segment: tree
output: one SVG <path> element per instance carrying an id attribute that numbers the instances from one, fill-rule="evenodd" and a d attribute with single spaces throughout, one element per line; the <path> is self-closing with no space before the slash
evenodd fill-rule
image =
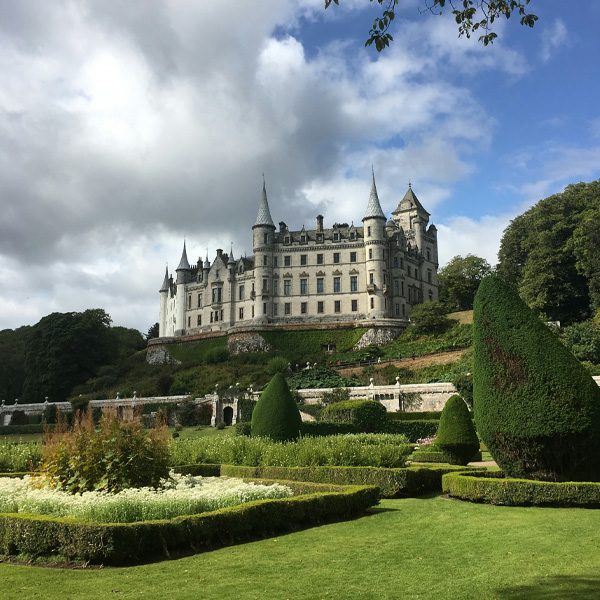
<path id="1" fill-rule="evenodd" d="M 567 324 L 589 318 L 592 309 L 600 303 L 600 237 L 596 225 L 600 216 L 600 180 L 589 183 L 580 183 L 567 186 L 563 192 L 544 199 L 512 221 L 504 233 L 501 241 L 497 271 L 506 281 L 516 286 L 521 297 L 535 310 L 547 319 L 560 321 Z"/>
<path id="2" fill-rule="evenodd" d="M 411 325 L 411 330 L 417 334 L 430 334 L 441 333 L 447 329 L 451 323 L 447 316 L 447 309 L 441 302 L 426 302 L 413 307 L 410 315 Z"/>
<path id="3" fill-rule="evenodd" d="M 474 297 L 481 280 L 492 272 L 492 267 L 485 259 L 469 254 L 465 257 L 456 256 L 443 268 L 438 272 L 438 280 L 440 292 L 440 301 L 446 304 L 450 310 L 470 310 L 473 306 Z"/>
<path id="4" fill-rule="evenodd" d="M 492 30 L 493 23 L 503 17 L 509 19 L 514 13 L 519 15 L 521 25 L 533 27 L 538 19 L 536 15 L 527 12 L 526 8 L 531 0 L 424 0 L 424 6 L 426 10 L 434 14 L 442 14 L 448 5 L 458 26 L 458 35 L 470 38 L 473 33 L 479 31 L 483 33 L 478 40 L 486 46 L 492 43 L 497 36 Z M 375 1 L 384 9 L 374 20 L 365 46 L 375 45 L 376 50 L 380 52 L 388 47 L 393 38 L 389 31 L 390 27 L 396 16 L 396 10 L 401 0 L 370 0 L 371 4 Z M 325 9 L 334 4 L 339 6 L 340 0 L 325 0 Z"/>
<path id="5" fill-rule="evenodd" d="M 146 341 L 159 337 L 159 323 L 157 322 L 151 326 L 148 330 L 145 337 Z"/>
<path id="6" fill-rule="evenodd" d="M 435 441 L 435 445 L 440 447 L 449 457 L 451 463 L 466 465 L 475 456 L 479 449 L 479 441 L 472 420 L 471 415 L 464 400 L 458 395 L 453 395 L 447 401 L 442 411 Z"/>

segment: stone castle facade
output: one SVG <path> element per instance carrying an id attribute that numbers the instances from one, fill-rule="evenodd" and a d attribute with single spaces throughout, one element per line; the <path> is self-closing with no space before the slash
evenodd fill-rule
<path id="1" fill-rule="evenodd" d="M 343 223 L 325 229 L 323 216 L 317 216 L 314 228 L 291 231 L 283 221 L 276 227 L 272 219 L 264 183 L 257 217 L 253 227 L 253 256 L 236 259 L 219 249 L 213 261 L 199 259 L 196 265 L 189 265 L 185 243 L 181 259 L 173 277 L 167 270 L 160 291 L 159 337 L 174 337 L 216 332 L 230 332 L 292 324 L 352 324 L 373 327 L 404 328 L 413 305 L 438 299 L 437 271 L 438 267 L 437 230 L 410 186 L 388 221 L 382 211 L 374 176 L 361 228 Z"/>

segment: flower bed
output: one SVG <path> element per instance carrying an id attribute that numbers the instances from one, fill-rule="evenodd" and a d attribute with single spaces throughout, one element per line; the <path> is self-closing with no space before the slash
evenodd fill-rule
<path id="1" fill-rule="evenodd" d="M 41 457 L 41 445 L 33 443 L 23 443 L 0 441 L 0 472 L 22 472 L 30 470 L 39 464 Z"/>
<path id="2" fill-rule="evenodd" d="M 414 445 L 406 444 L 406 437 L 387 434 L 357 434 L 310 438 L 302 438 L 296 442 L 280 443 L 261 438 L 249 438 L 241 436 L 224 436 L 189 439 L 176 439 L 172 445 L 172 460 L 174 465 L 204 463 L 236 464 L 250 466 L 280 466 L 284 467 L 328 465 L 359 466 L 370 466 L 394 468 L 404 467 L 408 456 L 412 451 Z"/>
<path id="3" fill-rule="evenodd" d="M 24 513 L 62 517 L 71 517 L 84 521 L 120 523 L 172 518 L 176 516 L 195 514 L 232 506 L 255 500 L 290 497 L 292 493 L 290 488 L 279 484 L 265 485 L 244 482 L 239 479 L 212 477 L 196 477 L 172 472 L 170 477 L 159 489 L 145 488 L 130 488 L 114 494 L 94 491 L 75 494 L 40 486 L 40 479 L 35 477 L 0 478 L 0 513 Z"/>
<path id="4" fill-rule="evenodd" d="M 452 497 L 473 502 L 513 506 L 544 506 L 600 508 L 600 482 L 552 482 L 511 478 L 505 478 L 503 472 L 469 473 L 464 472 L 458 473 L 449 473 L 444 475 L 442 479 L 442 491 Z"/>
<path id="5" fill-rule="evenodd" d="M 0 514 L 0 556 L 52 557 L 59 556 L 67 560 L 116 565 L 141 563 L 151 559 L 172 557 L 174 553 L 197 552 L 324 523 L 358 516 L 379 501 L 378 489 L 373 486 L 339 486 L 272 481 L 268 484 L 282 483 L 298 494 L 292 497 L 252 501 L 228 508 L 165 520 L 145 521 L 130 523 L 89 523 L 68 518 L 18 514 Z"/>

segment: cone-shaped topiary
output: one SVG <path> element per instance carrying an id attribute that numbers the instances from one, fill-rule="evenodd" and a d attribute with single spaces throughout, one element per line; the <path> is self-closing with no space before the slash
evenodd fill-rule
<path id="1" fill-rule="evenodd" d="M 515 290 L 496 276 L 488 276 L 479 286 L 474 305 L 474 369 L 473 376 L 475 421 L 479 434 L 502 469 L 510 476 L 550 480 L 600 480 L 600 390 L 585 369 L 561 343 L 555 335 L 522 301 Z"/>
<path id="2" fill-rule="evenodd" d="M 453 395 L 446 403 L 442 412 L 435 441 L 435 445 L 448 455 L 450 463 L 466 465 L 477 453 L 479 449 L 479 441 L 466 402 L 458 395 Z"/>
<path id="3" fill-rule="evenodd" d="M 280 373 L 276 373 L 262 393 L 260 398 L 256 405 L 252 414 L 251 427 L 252 436 L 258 436 L 267 437 L 273 440 L 280 441 L 296 440 L 300 435 L 301 419 L 297 406 L 292 397 L 284 375 Z"/>

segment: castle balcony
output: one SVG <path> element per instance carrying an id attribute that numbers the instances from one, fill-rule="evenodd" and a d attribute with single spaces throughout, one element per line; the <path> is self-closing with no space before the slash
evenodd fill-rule
<path id="1" fill-rule="evenodd" d="M 370 283 L 368 284 L 367 285 L 367 291 L 369 294 L 373 294 L 376 293 L 377 287 L 375 284 L 371 283 Z"/>

